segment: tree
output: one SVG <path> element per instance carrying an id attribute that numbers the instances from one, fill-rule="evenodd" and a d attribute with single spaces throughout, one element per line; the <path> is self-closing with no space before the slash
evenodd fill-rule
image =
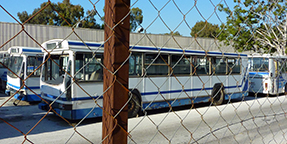
<path id="1" fill-rule="evenodd" d="M 192 27 L 190 35 L 193 37 L 198 37 L 215 38 L 217 36 L 217 32 L 219 29 L 218 25 L 209 23 L 206 21 L 207 22 L 201 21 L 199 22 L 198 22 Z"/>
<path id="2" fill-rule="evenodd" d="M 143 22 L 143 18 L 142 11 L 140 8 L 136 7 L 137 8 L 133 8 L 131 9 L 130 18 L 130 31 L 136 31 L 137 27 Z M 101 20 L 104 21 L 105 19 L 104 15 L 102 18 L 101 16 Z M 105 11 L 105 9 L 102 10 Z"/>
<path id="3" fill-rule="evenodd" d="M 227 15 L 227 23 L 221 26 L 221 33 L 218 39 L 225 42 L 225 44 L 231 45 L 237 49 L 241 50 L 255 50 L 262 49 L 266 52 L 270 53 L 275 51 L 283 55 L 286 53 L 286 48 L 287 20 L 286 22 L 287 3 L 283 0 L 274 1 L 272 0 L 261 1 L 253 0 L 246 0 L 242 5 L 239 0 L 233 1 L 239 4 L 234 7 L 233 11 L 223 5 L 219 5 L 219 10 L 224 11 Z"/>
<path id="4" fill-rule="evenodd" d="M 51 6 L 46 7 L 46 8 L 36 15 L 26 23 L 39 24 L 45 24 L 54 25 L 54 18 L 55 20 L 57 13 L 51 8 L 56 6 L 55 5 L 54 3 L 51 3 Z M 28 14 L 27 11 L 19 12 L 17 14 L 19 18 L 22 23 L 29 19 L 32 15 L 36 14 L 42 8 L 46 6 L 47 4 L 47 2 L 45 2 L 40 5 L 40 8 L 35 8 L 32 14 Z"/>
<path id="5" fill-rule="evenodd" d="M 47 5 L 47 2 L 42 3 L 39 8 L 34 9 L 33 13 L 29 15 L 26 11 L 20 12 L 22 13 L 18 12 L 17 14 L 21 22 L 24 22 L 38 12 L 40 12 L 26 23 L 37 24 L 53 25 L 60 26 L 66 26 L 70 24 L 73 25 L 80 21 L 82 18 L 82 27 L 91 28 L 103 28 L 98 24 L 96 23 L 96 19 L 94 18 L 95 14 L 94 11 L 87 11 L 88 17 L 84 18 L 84 10 L 82 6 L 78 5 L 74 5 L 70 3 L 70 0 L 63 0 L 63 2 L 58 2 L 57 4 L 53 3 L 45 8 L 44 10 L 40 11 L 43 8 Z"/>
<path id="6" fill-rule="evenodd" d="M 140 8 L 136 7 L 137 8 L 133 8 L 131 9 L 130 18 L 130 29 L 131 31 L 135 31 L 138 26 L 143 22 L 143 18 L 142 11 Z"/>
<path id="7" fill-rule="evenodd" d="M 170 35 L 177 36 L 181 36 L 181 34 L 177 31 L 175 32 L 166 33 L 163 35 Z"/>
<path id="8" fill-rule="evenodd" d="M 96 15 L 95 11 L 91 10 L 93 11 L 89 11 L 89 9 L 86 14 L 89 16 L 87 17 L 82 21 L 81 20 L 82 26 L 80 26 L 84 28 L 88 28 L 103 29 L 104 27 L 105 26 L 96 23 L 95 15 Z"/>

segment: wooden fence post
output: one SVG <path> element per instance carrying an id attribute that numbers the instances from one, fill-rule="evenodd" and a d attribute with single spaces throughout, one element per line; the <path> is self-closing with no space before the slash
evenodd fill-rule
<path id="1" fill-rule="evenodd" d="M 124 106 L 128 99 L 128 76 L 129 78 L 128 69 L 129 69 L 128 60 L 114 75 L 107 71 L 115 72 L 124 62 L 128 58 L 129 52 L 130 19 L 129 11 L 130 9 L 130 0 L 105 0 L 105 30 L 104 34 L 106 43 L 104 45 L 104 64 L 108 70 L 105 69 L 104 70 L 104 76 L 103 83 L 104 91 L 107 90 L 103 97 L 103 105 L 102 130 L 102 136 L 104 144 L 116 144 L 120 143 L 122 144 L 127 143 L 127 130 L 128 112 L 127 105 L 120 113 L 120 114 L 114 117 L 120 110 Z"/>

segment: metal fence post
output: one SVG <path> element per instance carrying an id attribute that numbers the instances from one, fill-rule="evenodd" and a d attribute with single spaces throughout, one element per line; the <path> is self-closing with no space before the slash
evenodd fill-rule
<path id="1" fill-rule="evenodd" d="M 107 144 L 114 143 L 127 143 L 127 130 L 128 110 L 126 105 L 122 111 L 120 111 L 126 103 L 128 99 L 128 68 L 129 70 L 128 60 L 121 68 L 121 66 L 128 57 L 129 53 L 129 43 L 130 21 L 129 13 L 130 7 L 130 0 L 105 0 L 105 30 L 104 34 L 106 43 L 104 45 L 104 64 L 107 69 L 104 69 L 104 91 L 106 91 L 104 94 L 103 106 L 102 129 L 102 135 L 103 143 Z M 120 110 L 119 115 L 115 116 Z M 113 72 L 118 71 L 115 73 Z"/>

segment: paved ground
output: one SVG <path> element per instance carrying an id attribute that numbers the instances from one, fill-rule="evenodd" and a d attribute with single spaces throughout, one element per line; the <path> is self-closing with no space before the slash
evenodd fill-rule
<path id="1" fill-rule="evenodd" d="M 205 105 L 196 106 L 196 109 L 184 109 L 173 112 L 164 111 L 154 112 L 146 116 L 142 116 L 135 118 L 129 119 L 129 132 L 131 136 L 128 141 L 131 143 L 187 143 L 196 141 L 199 143 L 286 143 L 286 135 L 287 127 L 285 111 L 287 111 L 287 106 L 286 96 L 261 98 L 248 97 L 244 101 L 234 102 L 216 107 Z M 60 118 L 51 113 L 45 116 L 46 112 L 38 109 L 37 105 L 31 105 L 25 102 L 20 102 L 18 106 L 13 105 L 14 99 L 10 99 L 5 105 L 0 108 L 0 143 L 10 144 L 19 143 L 29 143 L 23 134 L 28 134 L 27 137 L 31 142 L 36 143 L 101 143 L 101 138 L 102 127 L 101 118 L 84 120 L 76 129 Z M 0 94 L 0 105 L 10 97 Z M 34 129 L 33 127 L 39 122 L 39 123 Z"/>

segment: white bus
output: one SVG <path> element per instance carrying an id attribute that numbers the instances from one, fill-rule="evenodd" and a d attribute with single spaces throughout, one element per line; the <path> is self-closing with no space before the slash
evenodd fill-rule
<path id="1" fill-rule="evenodd" d="M 153 47 L 134 46 L 130 47 L 131 55 L 129 59 L 129 87 L 132 91 L 132 99 L 128 104 L 129 118 L 136 115 L 141 111 L 168 107 L 170 103 L 172 107 L 179 106 L 202 102 L 211 102 L 215 105 L 220 105 L 226 100 L 238 98 L 240 99 L 248 94 L 247 86 L 248 71 L 247 67 L 248 61 L 247 55 L 234 53 L 207 52 L 192 50 L 185 50 L 173 48 L 162 48 L 160 49 Z M 103 61 L 103 45 L 99 43 L 74 41 L 57 39 L 45 42 L 41 45 L 50 52 L 51 56 L 48 58 L 48 53 L 44 53 L 44 60 L 48 59 L 47 62 L 43 65 L 40 85 L 41 87 L 41 97 L 46 101 L 39 104 L 39 108 L 45 110 L 49 110 L 49 104 L 52 104 L 53 109 L 59 114 L 65 118 L 70 119 L 81 119 L 86 116 L 88 118 L 102 116 L 102 111 L 88 95 L 88 94 L 98 101 L 96 102 L 102 107 L 103 99 L 103 68 L 101 64 Z M 72 76 L 76 81 L 75 83 L 71 78 Z"/>
<path id="2" fill-rule="evenodd" d="M 21 100 L 29 102 L 37 102 L 41 101 L 41 98 L 36 95 L 40 95 L 40 68 L 37 68 L 42 64 L 43 58 L 43 53 L 41 49 L 42 48 L 26 47 L 15 46 L 10 48 L 9 47 L 8 51 L 10 54 L 9 62 L 8 63 L 8 68 L 12 71 L 8 71 L 7 78 L 7 84 L 6 93 L 9 95 L 14 95 L 14 99 Z M 25 87 L 21 88 L 23 84 L 22 80 L 26 80 L 24 81 Z M 36 70 L 35 72 L 33 71 Z"/>
<path id="3" fill-rule="evenodd" d="M 286 81 L 287 83 L 287 56 L 272 56 L 269 54 L 264 54 L 262 55 L 258 54 L 254 54 L 249 56 L 249 61 L 250 65 L 249 72 L 249 79 L 250 83 L 249 92 L 252 95 L 257 93 L 260 94 L 264 94 L 275 95 L 280 94 L 286 92 L 287 88 Z"/>
<path id="4" fill-rule="evenodd" d="M 0 51 L 0 64 L 1 62 L 0 67 L 0 91 L 5 92 L 7 80 L 7 64 L 9 60 L 8 61 L 9 55 L 10 54 L 6 51 Z"/>

